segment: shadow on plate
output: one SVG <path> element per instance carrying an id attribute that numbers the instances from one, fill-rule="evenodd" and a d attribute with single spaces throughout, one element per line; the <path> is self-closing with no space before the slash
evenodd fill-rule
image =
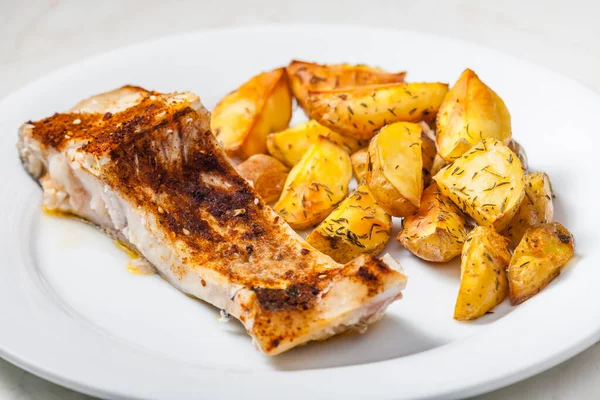
<path id="1" fill-rule="evenodd" d="M 354 333 L 343 334 L 322 342 L 313 342 L 275 357 L 269 358 L 268 362 L 276 369 L 283 370 L 297 370 L 326 368 L 362 364 L 392 359 L 422 352 L 445 344 L 445 342 L 429 336 L 424 332 L 418 330 L 407 321 L 387 314 L 380 322 L 370 326 L 366 333 L 362 334 Z"/>

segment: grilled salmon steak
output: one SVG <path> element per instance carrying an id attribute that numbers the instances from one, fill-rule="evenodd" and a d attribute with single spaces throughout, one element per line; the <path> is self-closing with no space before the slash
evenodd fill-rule
<path id="1" fill-rule="evenodd" d="M 312 340 L 320 340 L 349 329 L 361 329 L 380 318 L 389 304 L 400 297 L 407 280 L 396 261 L 367 256 L 360 257 L 345 265 L 339 264 L 310 246 L 289 227 L 257 194 L 248 182 L 239 176 L 230 164 L 209 130 L 210 116 L 197 97 L 190 93 L 161 94 L 132 86 L 125 87 L 89 98 L 65 113 L 59 113 L 39 121 L 25 123 L 20 129 L 18 147 L 21 159 L 28 173 L 41 184 L 44 192 L 43 208 L 74 215 L 94 224 L 146 258 L 168 282 L 185 293 L 208 302 L 240 320 L 258 348 L 268 355 L 274 355 Z"/>

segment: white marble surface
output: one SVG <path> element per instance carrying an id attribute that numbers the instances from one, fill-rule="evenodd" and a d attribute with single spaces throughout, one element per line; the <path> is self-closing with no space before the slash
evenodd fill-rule
<path id="1" fill-rule="evenodd" d="M 464 39 L 494 48 L 546 66 L 571 77 L 600 92 L 600 25 L 597 20 L 600 13 L 600 2 L 596 0 L 496 1 L 471 1 L 337 0 L 333 1 L 319 0 L 288 1 L 282 0 L 159 1 L 151 0 L 123 1 L 65 1 L 55 0 L 21 1 L 0 0 L 0 98 L 55 69 L 99 52 L 139 41 L 175 33 L 219 27 L 266 23 L 316 22 L 325 23 L 348 23 L 416 30 Z M 522 398 L 533 399 L 583 399 L 598 398 L 600 391 L 600 344 L 546 372 L 517 384 L 480 397 L 487 399 Z M 89 398 L 40 379 L 17 368 L 0 359 L 0 400 L 56 399 L 77 400 Z"/>

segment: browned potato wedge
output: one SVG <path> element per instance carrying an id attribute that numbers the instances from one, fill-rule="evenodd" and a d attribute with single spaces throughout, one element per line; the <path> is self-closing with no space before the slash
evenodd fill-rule
<path id="1" fill-rule="evenodd" d="M 260 196 L 268 203 L 276 201 L 279 197 L 282 191 L 289 169 L 276 159 L 270 156 L 262 154 L 257 154 L 250 157 L 246 160 L 235 167 L 236 171 L 244 178 L 252 184 Z"/>
<path id="2" fill-rule="evenodd" d="M 383 250 L 389 240 L 392 226 L 391 216 L 379 207 L 365 184 L 362 184 L 348 197 L 316 228 L 307 236 L 306 241 L 320 251 L 328 255 L 340 263 L 346 263 L 362 254 L 377 254 Z"/>
<path id="3" fill-rule="evenodd" d="M 380 69 L 363 65 L 337 64 L 322 65 L 314 63 L 299 61 L 292 61 L 286 69 L 294 96 L 302 108 L 306 110 L 306 104 L 309 91 L 320 91 L 345 88 L 373 84 L 379 84 L 403 82 L 406 72 L 390 73 Z"/>
<path id="4" fill-rule="evenodd" d="M 504 300 L 508 293 L 508 285 L 506 273 L 506 268 L 510 261 L 511 256 L 506 243 L 506 239 L 490 228 L 478 226 L 468 235 L 463 248 L 461 259 L 461 282 L 454 313 L 454 319 L 463 321 L 476 319 L 490 311 Z"/>
<path id="5" fill-rule="evenodd" d="M 215 108 L 212 114 L 211 123 L 211 129 L 229 156 L 245 159 L 254 154 L 267 152 L 266 143 L 266 138 L 269 133 L 286 129 L 291 118 L 292 108 L 292 98 L 284 68 L 280 68 L 275 70 L 257 75 L 223 98 Z"/>
<path id="6" fill-rule="evenodd" d="M 266 144 L 270 154 L 288 166 L 291 167 L 298 163 L 304 154 L 312 145 L 316 143 L 319 136 L 326 137 L 336 144 L 340 146 L 350 154 L 368 145 L 368 142 L 344 136 L 338 133 L 332 131 L 313 120 L 306 122 L 279 132 L 268 135 Z"/>
<path id="7" fill-rule="evenodd" d="M 422 171 L 424 183 L 425 186 L 428 186 L 431 182 L 432 176 L 433 176 L 431 172 L 433 167 L 435 157 L 437 152 L 436 147 L 435 141 L 431 139 L 424 131 L 421 136 L 422 141 L 421 152 L 422 150 L 423 167 Z"/>
<path id="8" fill-rule="evenodd" d="M 545 173 L 538 172 L 526 174 L 524 179 L 525 187 L 525 197 L 522 202 L 517 213 L 513 218 L 503 234 L 510 239 L 514 246 L 518 245 L 526 231 L 531 227 L 540 224 L 552 222 L 554 211 L 552 199 L 552 190 L 549 178 Z"/>
<path id="9" fill-rule="evenodd" d="M 380 206 L 390 214 L 397 217 L 402 217 L 414 214 L 419 208 L 423 186 L 422 174 L 423 162 L 421 147 L 421 136 L 422 130 L 420 125 L 411 123 L 398 122 L 386 126 L 371 140 L 368 150 L 368 161 L 365 179 L 371 192 Z"/>
<path id="10" fill-rule="evenodd" d="M 444 167 L 448 164 L 439 154 L 436 154 L 433 161 L 431 169 L 431 174 L 432 178 Z"/>
<path id="11" fill-rule="evenodd" d="M 435 262 L 446 262 L 461 254 L 462 248 L 470 227 L 466 222 L 462 214 L 455 204 L 441 194 L 435 182 L 424 191 L 418 213 L 404 218 L 402 231 L 398 234 L 397 239 L 405 248 L 417 256 L 425 260 Z"/>
<path id="12" fill-rule="evenodd" d="M 353 169 L 354 176 L 357 182 L 362 182 L 365 177 L 367 168 L 368 154 L 368 148 L 364 148 L 359 150 L 351 155 L 351 161 Z"/>
<path id="13" fill-rule="evenodd" d="M 445 97 L 437 115 L 437 143 L 438 153 L 449 162 L 459 157 L 484 138 L 495 138 L 507 145 L 511 138 L 511 121 L 509 112 L 501 98 L 492 90 L 480 80 L 478 76 L 470 69 L 466 69 Z"/>
<path id="14" fill-rule="evenodd" d="M 508 146 L 517 156 L 521 162 L 523 167 L 525 171 L 528 171 L 528 160 L 527 155 L 523 146 L 520 145 L 516 140 L 512 139 L 511 140 L 508 145 Z"/>
<path id="15" fill-rule="evenodd" d="M 525 301 L 539 292 L 561 273 L 562 269 L 574 253 L 574 240 L 570 232 L 559 223 L 555 222 L 548 224 L 544 224 L 528 229 L 523 238 L 515 250 L 508 268 L 508 276 L 511 304 L 516 305 Z"/>
<path id="16" fill-rule="evenodd" d="M 325 138 L 319 137 L 316 144 L 312 146 L 292 169 L 287 177 L 282 195 L 273 208 L 277 211 L 293 229 L 306 229 L 314 226 L 324 220 L 327 216 L 348 194 L 348 185 L 352 177 L 352 169 L 349 155 L 342 148 Z"/>
<path id="17" fill-rule="evenodd" d="M 368 139 L 374 136 L 385 125 L 400 121 L 407 122 L 416 122 L 433 119 L 448 89 L 448 85 L 441 83 L 398 83 L 396 84 L 370 85 L 352 88 L 317 92 L 310 92 L 308 102 L 308 114 L 323 125 L 344 135 L 361 139 Z"/>
<path id="18" fill-rule="evenodd" d="M 504 230 L 518 210 L 525 195 L 524 184 L 524 172 L 518 158 L 511 150 L 496 139 L 485 139 L 435 175 L 434 179 L 438 184 L 442 193 L 449 198 L 480 225 L 491 227 L 497 231 Z"/>

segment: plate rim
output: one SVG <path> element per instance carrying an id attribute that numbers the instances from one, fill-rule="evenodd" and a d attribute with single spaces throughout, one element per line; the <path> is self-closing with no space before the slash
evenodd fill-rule
<path id="1" fill-rule="evenodd" d="M 412 30 L 374 27 L 365 25 L 349 24 L 300 23 L 292 24 L 276 23 L 272 24 L 256 24 L 196 30 L 140 41 L 94 54 L 73 63 L 58 67 L 25 85 L 11 92 L 0 99 L 0 111 L 10 103 L 12 98 L 65 71 L 83 64 L 91 63 L 115 53 L 146 46 L 159 42 L 167 42 L 193 36 L 252 31 L 256 32 L 293 31 L 300 31 L 308 29 L 317 29 L 328 30 L 335 29 L 367 31 L 377 33 L 405 34 L 421 36 L 436 40 L 450 41 L 487 51 L 545 72 L 559 79 L 567 81 L 595 97 L 600 97 L 600 93 L 577 80 L 566 76 L 547 67 L 521 58 L 512 54 L 462 39 Z M 471 396 L 494 390 L 527 378 L 546 370 L 572 357 L 590 347 L 600 339 L 600 320 L 594 329 L 577 342 L 572 343 L 560 352 L 551 355 L 509 373 L 496 374 L 492 379 L 488 378 L 485 382 L 461 386 L 450 392 L 434 393 L 432 397 L 461 396 Z M 0 356 L 20 368 L 55 383 L 89 395 L 114 398 L 131 398 L 131 394 L 120 393 L 82 384 L 43 368 L 33 361 L 18 357 L 0 343 Z M 354 368 L 359 366 L 347 366 L 333 368 L 339 370 Z M 301 374 L 305 371 L 287 372 L 287 374 Z M 269 371 L 266 373 L 281 373 L 281 371 Z"/>

